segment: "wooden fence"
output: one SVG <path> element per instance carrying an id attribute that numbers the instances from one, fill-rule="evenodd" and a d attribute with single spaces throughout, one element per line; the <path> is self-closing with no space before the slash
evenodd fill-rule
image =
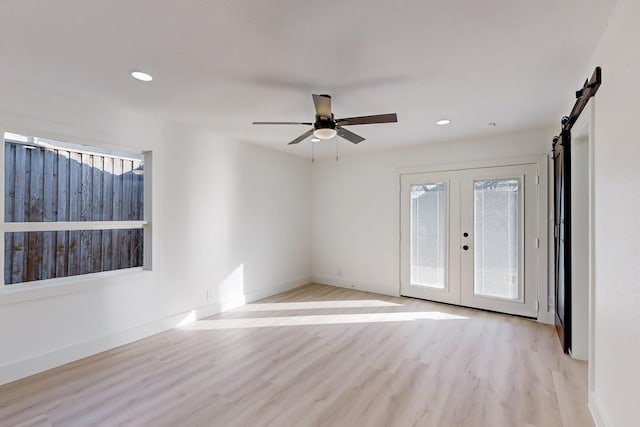
<path id="1" fill-rule="evenodd" d="M 5 222 L 105 221 L 143 220 L 144 183 L 142 162 L 114 157 L 5 141 Z M 126 230 L 15 232 L 5 233 L 5 285 L 44 279 L 141 266 L 143 261 L 143 229 Z"/>

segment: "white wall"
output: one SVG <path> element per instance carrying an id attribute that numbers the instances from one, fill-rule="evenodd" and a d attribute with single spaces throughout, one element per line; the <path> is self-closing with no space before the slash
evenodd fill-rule
<path id="1" fill-rule="evenodd" d="M 602 416 L 606 425 L 618 427 L 637 426 L 640 421 L 640 406 L 638 402 L 638 388 L 640 381 L 640 265 L 638 261 L 640 252 L 640 137 L 640 26 L 637 21 L 640 16 L 640 3 L 636 0 L 619 0 L 607 28 L 593 58 L 592 66 L 585 72 L 590 75 L 594 66 L 601 65 L 603 72 L 603 83 L 595 99 L 595 281 L 595 378 L 591 404 L 597 416 Z"/>
<path id="2" fill-rule="evenodd" d="M 0 128 L 93 145 L 120 145 L 116 148 L 135 150 L 153 150 L 153 271 L 124 274 L 80 283 L 85 291 L 9 304 L 7 295 L 0 295 L 0 384 L 173 326 L 192 310 L 199 308 L 199 315 L 208 314 L 308 282 L 310 275 L 311 165 L 309 161 L 234 141 L 221 140 L 214 135 L 187 129 L 132 112 L 108 107 L 104 104 L 27 86 L 0 78 Z M 211 292 L 212 298 L 207 301 L 207 291 Z"/>
<path id="3" fill-rule="evenodd" d="M 313 170 L 313 218 L 312 222 L 313 262 L 313 277 L 315 281 L 346 286 L 389 295 L 399 295 L 399 255 L 397 232 L 399 225 L 397 191 L 398 193 L 397 169 L 406 167 L 450 164 L 541 155 L 550 150 L 554 130 L 550 129 L 471 140 L 447 142 L 398 150 L 378 152 L 356 157 L 343 157 L 337 162 L 332 158 L 314 162 Z"/>

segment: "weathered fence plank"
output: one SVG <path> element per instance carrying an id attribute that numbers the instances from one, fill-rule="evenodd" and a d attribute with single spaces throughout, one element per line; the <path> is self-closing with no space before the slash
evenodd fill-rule
<path id="1" fill-rule="evenodd" d="M 5 217 L 5 221 L 13 221 L 13 215 L 15 204 L 15 145 L 11 144 L 5 144 L 5 186 L 4 190 L 5 198 L 5 208 L 4 213 Z M 4 277 L 5 283 L 11 283 L 12 271 L 12 263 L 10 262 L 12 258 L 13 238 L 13 234 L 5 234 L 5 239 L 4 243 L 5 247 L 5 254 Z"/>
<path id="2" fill-rule="evenodd" d="M 102 196 L 103 186 L 102 180 L 104 175 L 104 157 L 93 155 L 92 182 L 92 220 L 97 221 L 103 220 Z M 102 231 L 96 230 L 91 232 L 91 251 L 92 255 L 91 262 L 91 271 L 93 272 L 102 271 Z"/>
<path id="3" fill-rule="evenodd" d="M 114 180 L 113 185 L 114 188 L 113 193 L 113 220 L 115 221 L 122 220 L 122 210 L 123 178 L 122 174 L 123 168 L 123 159 L 114 159 L 114 169 L 113 176 Z M 122 268 L 120 256 L 120 230 L 112 230 L 112 269 L 117 269 Z"/>
<path id="4" fill-rule="evenodd" d="M 92 155 L 85 153 L 81 153 L 81 198 L 79 202 L 80 206 L 80 221 L 88 221 L 93 219 L 92 210 L 92 180 L 93 176 L 92 171 Z M 80 248 L 79 267 L 81 275 L 91 272 L 92 266 L 92 244 L 91 239 L 92 235 L 91 231 L 85 230 L 80 232 Z"/>
<path id="5" fill-rule="evenodd" d="M 26 173 L 27 169 L 26 160 L 26 153 L 27 149 L 21 145 L 15 147 L 15 179 L 14 183 L 15 207 L 13 214 L 14 221 L 19 222 L 24 222 L 24 209 Z M 10 252 L 12 268 L 11 283 L 20 282 L 24 281 L 23 274 L 27 272 L 24 268 L 25 262 L 25 237 L 24 233 L 14 233 L 12 251 Z"/>
<path id="6" fill-rule="evenodd" d="M 43 154 L 44 156 L 44 181 L 43 185 L 44 217 L 44 221 L 55 221 L 56 217 L 56 207 L 57 201 L 55 196 L 57 188 L 57 183 L 55 169 L 56 163 L 54 160 L 54 152 L 50 149 L 45 149 Z M 55 232 L 44 232 L 42 239 L 42 279 L 46 279 L 55 277 Z"/>
<path id="7" fill-rule="evenodd" d="M 58 189 L 57 196 L 57 217 L 58 221 L 68 221 L 69 193 L 69 181 L 70 155 L 68 151 L 58 151 L 57 160 L 58 167 L 57 172 L 57 185 Z M 68 233 L 59 230 L 56 234 L 56 277 L 64 277 L 68 275 Z"/>
<path id="8" fill-rule="evenodd" d="M 13 221 L 13 215 L 15 207 L 15 184 L 16 164 L 16 160 L 15 156 L 16 152 L 14 144 L 5 144 L 5 182 L 4 180 L 5 188 L 5 205 L 4 209 L 5 221 L 9 222 Z"/>
<path id="9" fill-rule="evenodd" d="M 81 179 L 81 153 L 70 152 L 69 187 L 69 221 L 81 221 L 82 186 Z M 68 275 L 74 275 L 81 274 L 79 257 L 80 257 L 81 231 L 69 231 L 68 262 Z"/>
<path id="10" fill-rule="evenodd" d="M 104 157 L 103 172 L 102 213 L 103 220 L 113 220 L 113 204 L 114 188 L 113 184 L 114 180 L 114 159 L 109 157 Z M 102 271 L 107 271 L 112 269 L 112 237 L 113 233 L 109 231 L 102 232 L 102 256 L 101 265 Z"/>
<path id="11" fill-rule="evenodd" d="M 133 181 L 132 166 L 132 162 L 126 159 L 123 163 L 123 170 L 122 174 L 123 180 L 122 210 L 121 215 L 122 220 L 131 220 L 131 205 Z M 131 266 L 130 258 L 131 250 L 131 241 L 132 233 L 128 232 L 120 232 L 121 239 L 120 242 L 120 255 L 121 259 L 120 264 L 123 269 Z"/>
<path id="12" fill-rule="evenodd" d="M 133 182 L 132 187 L 131 214 L 131 219 L 135 220 L 143 217 L 143 207 L 139 200 L 140 182 L 143 182 L 142 173 L 142 163 L 137 161 L 133 161 L 132 166 L 132 178 Z M 130 258 L 131 266 L 138 265 L 138 261 L 140 258 L 139 254 L 142 252 L 142 242 L 139 230 L 134 230 L 131 234 Z"/>
<path id="13" fill-rule="evenodd" d="M 44 158 L 43 149 L 38 148 L 28 150 L 28 152 L 30 159 L 30 166 L 29 170 L 30 174 L 29 190 L 29 200 L 25 207 L 26 208 L 25 217 L 29 222 L 41 222 L 44 218 L 43 214 L 44 210 Z"/>
<path id="14" fill-rule="evenodd" d="M 29 198 L 28 202 L 25 206 L 25 219 L 31 222 L 40 222 L 43 220 L 44 204 L 44 182 L 43 149 L 39 148 L 31 148 L 27 154 L 30 160 L 29 175 Z M 34 232 L 29 232 L 26 239 L 27 247 L 27 257 L 26 261 L 27 273 L 27 281 L 39 280 L 42 275 L 42 254 L 43 250 L 41 241 L 42 233 Z"/>

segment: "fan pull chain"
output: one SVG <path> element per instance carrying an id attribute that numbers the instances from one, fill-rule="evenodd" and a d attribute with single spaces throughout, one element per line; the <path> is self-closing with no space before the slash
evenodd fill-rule
<path id="1" fill-rule="evenodd" d="M 336 162 L 339 161 L 339 144 L 336 138 Z"/>
<path id="2" fill-rule="evenodd" d="M 314 161 L 314 147 L 315 143 L 312 141 L 311 141 L 312 157 L 312 164 Z"/>

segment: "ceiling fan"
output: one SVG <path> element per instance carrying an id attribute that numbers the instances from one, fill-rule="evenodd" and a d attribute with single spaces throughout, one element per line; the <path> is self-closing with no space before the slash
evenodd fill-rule
<path id="1" fill-rule="evenodd" d="M 301 142 L 312 135 L 317 138 L 325 140 L 333 138 L 337 135 L 355 144 L 358 144 L 366 139 L 343 127 L 346 126 L 366 124 L 389 123 L 397 122 L 397 114 L 395 113 L 356 117 L 335 119 L 331 109 L 331 96 L 326 94 L 316 95 L 312 95 L 316 111 L 315 118 L 315 122 L 253 122 L 254 125 L 307 125 L 313 127 L 289 143 L 289 145 L 296 144 Z"/>

